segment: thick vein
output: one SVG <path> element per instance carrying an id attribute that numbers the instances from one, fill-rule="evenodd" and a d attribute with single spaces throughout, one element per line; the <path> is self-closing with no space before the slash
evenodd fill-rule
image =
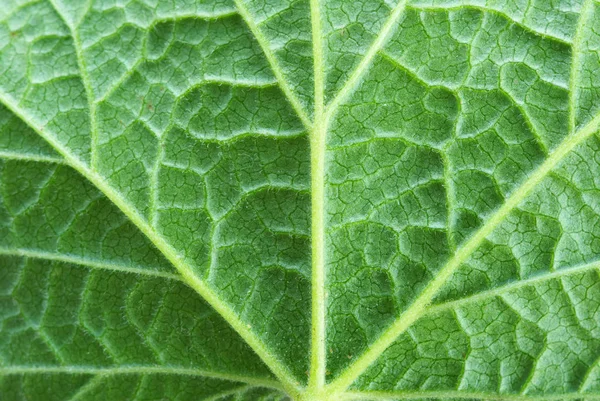
<path id="1" fill-rule="evenodd" d="M 311 237 L 312 259 L 311 289 L 312 293 L 311 342 L 311 352 L 309 382 L 309 393 L 316 398 L 325 384 L 326 363 L 325 270 L 325 153 L 327 126 L 325 115 L 324 95 L 325 81 L 324 55 L 320 0 L 310 0 L 314 71 L 314 95 L 315 119 L 310 138 L 311 168 Z"/>
<path id="2" fill-rule="evenodd" d="M 555 279 L 580 274 L 594 270 L 600 271 L 600 261 L 596 261 L 591 263 L 565 268 L 545 274 L 518 281 L 472 295 L 454 300 L 441 303 L 428 307 L 423 315 L 435 314 L 442 311 L 459 307 L 464 305 L 491 298 L 504 295 L 512 291 L 516 290 Z"/>
<path id="3" fill-rule="evenodd" d="M 27 161 L 45 163 L 60 164 L 64 164 L 64 160 L 58 157 L 41 155 L 36 155 L 24 153 L 20 153 L 3 150 L 0 150 L 0 159 L 13 160 Z"/>
<path id="4" fill-rule="evenodd" d="M 283 71 L 275 55 L 269 46 L 268 42 L 259 28 L 256 24 L 244 2 L 244 0 L 234 0 L 239 13 L 246 23 L 262 49 L 265 56 L 268 61 L 281 89 L 296 112 L 298 116 L 308 131 L 310 131 L 312 127 L 312 123 L 302 104 L 292 90 L 289 84 L 284 76 Z"/>
<path id="5" fill-rule="evenodd" d="M 529 177 L 525 182 L 510 195 L 504 204 L 459 248 L 454 255 L 440 270 L 434 279 L 430 282 L 407 310 L 402 313 L 388 329 L 358 358 L 341 373 L 339 377 L 328 386 L 328 394 L 338 394 L 344 391 L 402 334 L 417 320 L 422 316 L 436 294 L 452 275 L 472 254 L 492 232 L 525 198 L 576 146 L 600 129 L 600 112 L 591 121 L 578 131 L 570 133 L 565 139 Z M 583 11 L 578 26 L 578 31 L 586 20 L 587 16 Z M 577 53 L 580 49 L 574 48 L 573 52 Z M 589 12 L 589 8 L 584 7 L 584 11 Z"/>
<path id="6" fill-rule="evenodd" d="M 346 392 L 339 398 L 342 400 L 372 400 L 370 401 L 385 400 L 393 401 L 402 400 L 443 399 L 458 399 L 479 400 L 502 401 L 550 401 L 573 400 L 579 400 L 583 398 L 587 400 L 600 400 L 600 394 L 589 394 L 573 393 L 532 396 L 515 394 L 499 394 L 475 392 L 457 391 L 416 391 L 412 392 L 394 391 L 366 391 L 362 392 Z"/>
<path id="7" fill-rule="evenodd" d="M 74 401 L 78 400 L 87 393 L 91 391 L 101 384 L 104 377 L 100 375 L 97 375 L 89 379 L 87 383 L 79 388 L 67 401 Z"/>
<path id="8" fill-rule="evenodd" d="M 105 262 L 101 260 L 85 258 L 72 255 L 66 255 L 42 251 L 17 248 L 16 249 L 0 248 L 0 255 L 7 256 L 13 256 L 44 260 L 55 261 L 89 268 L 113 271 L 140 275 L 143 276 L 164 278 L 171 280 L 182 281 L 181 275 L 161 271 L 138 267 L 133 267 L 119 264 L 112 262 Z"/>
<path id="9" fill-rule="evenodd" d="M 143 375 L 158 374 L 185 376 L 197 376 L 243 383 L 280 390 L 285 390 L 279 382 L 270 379 L 253 377 L 208 371 L 200 369 L 188 368 L 154 366 L 132 365 L 130 366 L 106 367 L 82 366 L 20 366 L 0 367 L 0 376 L 5 375 L 40 374 L 86 374 L 110 376 L 117 375 L 128 375 L 139 374 Z"/>
<path id="10" fill-rule="evenodd" d="M 344 85 L 329 104 L 327 108 L 326 119 L 330 120 L 342 103 L 353 93 L 361 79 L 371 66 L 373 59 L 378 52 L 387 42 L 397 27 L 398 22 L 406 7 L 407 0 L 400 0 L 388 18 L 380 32 L 359 64 L 348 79 Z"/>
<path id="11" fill-rule="evenodd" d="M 455 254 L 428 285 L 408 309 L 370 346 L 368 350 L 351 365 L 329 386 L 329 392 L 336 393 L 344 390 L 361 374 L 411 325 L 426 311 L 429 304 L 438 291 L 458 267 L 462 265 L 481 244 L 485 239 L 525 198 L 547 175 L 555 166 L 581 142 L 596 132 L 600 126 L 600 113 L 590 123 L 573 135 L 568 136 L 563 142 L 547 159 L 506 201 L 487 221 Z"/>
<path id="12" fill-rule="evenodd" d="M 66 162 L 94 185 L 126 215 L 129 219 L 157 248 L 177 270 L 181 274 L 183 281 L 199 294 L 232 326 L 281 381 L 288 393 L 293 397 L 299 395 L 299 384 L 286 366 L 275 356 L 255 333 L 251 331 L 235 312 L 230 305 L 225 302 L 202 280 L 196 276 L 192 267 L 188 265 L 178 251 L 172 247 L 164 237 L 155 231 L 140 213 L 117 191 L 100 175 L 89 167 L 72 153 L 69 149 L 43 128 L 42 124 L 18 106 L 16 101 L 5 94 L 0 92 L 0 102 L 26 123 L 55 149 L 59 154 L 63 156 Z"/>

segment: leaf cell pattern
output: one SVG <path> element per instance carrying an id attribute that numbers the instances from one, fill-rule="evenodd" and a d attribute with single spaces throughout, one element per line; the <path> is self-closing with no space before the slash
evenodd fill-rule
<path id="1" fill-rule="evenodd" d="M 87 0 L 7 0 L 0 17 L 0 399 L 87 400 L 290 400 L 301 401 L 432 399 L 592 400 L 600 397 L 600 14 L 597 0 L 340 0 Z"/>

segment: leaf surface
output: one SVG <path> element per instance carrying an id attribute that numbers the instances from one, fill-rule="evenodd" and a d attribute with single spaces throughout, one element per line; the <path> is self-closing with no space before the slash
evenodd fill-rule
<path id="1" fill-rule="evenodd" d="M 600 222 L 600 4 L 595 1 L 411 1 L 253 0 L 133 2 L 46 0 L 7 3 L 0 12 L 0 392 L 10 399 L 87 400 L 206 399 L 331 401 L 341 399 L 600 399 Z"/>

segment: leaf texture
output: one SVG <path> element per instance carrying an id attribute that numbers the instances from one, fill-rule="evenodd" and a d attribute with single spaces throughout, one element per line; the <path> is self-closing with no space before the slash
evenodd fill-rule
<path id="1" fill-rule="evenodd" d="M 300 401 L 434 399 L 517 400 L 600 400 L 600 4 L 595 0 L 275 0 L 201 0 L 137 1 L 5 0 L 0 13 L 0 400 L 291 400 Z"/>

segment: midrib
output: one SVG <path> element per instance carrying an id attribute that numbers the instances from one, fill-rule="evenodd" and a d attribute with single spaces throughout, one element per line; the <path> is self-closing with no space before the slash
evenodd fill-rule
<path id="1" fill-rule="evenodd" d="M 101 177 L 50 135 L 38 128 L 39 124 L 16 104 L 15 100 L 0 92 L 0 101 L 33 129 L 62 155 L 68 164 L 90 181 L 112 201 L 153 243 L 177 269 L 185 282 L 197 292 L 228 322 L 265 362 L 281 382 L 284 390 L 295 399 L 321 400 L 361 394 L 345 392 L 352 382 L 378 358 L 392 342 L 421 316 L 436 293 L 452 274 L 497 226 L 573 148 L 595 132 L 600 125 L 600 113 L 584 127 L 566 139 L 534 173 L 452 258 L 406 312 L 362 355 L 328 386 L 325 382 L 326 364 L 325 339 L 325 170 L 326 138 L 329 123 L 342 103 L 351 95 L 370 66 L 374 57 L 391 36 L 406 5 L 406 0 L 401 0 L 393 11 L 379 34 L 356 69 L 326 107 L 324 103 L 324 71 L 319 0 L 310 0 L 313 41 L 315 92 L 315 111 L 313 123 L 289 86 L 266 40 L 252 19 L 242 0 L 234 0 L 239 11 L 262 47 L 282 90 L 291 103 L 310 134 L 311 158 L 312 306 L 311 363 L 308 389 L 302 389 L 286 366 L 278 360 L 254 333 L 250 331 L 229 306 L 201 280 L 197 278 L 186 263 L 161 235 L 157 233 L 131 205 Z"/>
<path id="2" fill-rule="evenodd" d="M 318 399 L 325 384 L 326 368 L 326 329 L 325 316 L 326 312 L 325 297 L 325 154 L 327 127 L 324 101 L 325 76 L 320 4 L 320 0 L 310 0 L 311 25 L 313 46 L 314 106 L 314 120 L 310 136 L 311 180 L 311 321 L 311 345 L 310 368 L 307 393 L 308 398 Z"/>

